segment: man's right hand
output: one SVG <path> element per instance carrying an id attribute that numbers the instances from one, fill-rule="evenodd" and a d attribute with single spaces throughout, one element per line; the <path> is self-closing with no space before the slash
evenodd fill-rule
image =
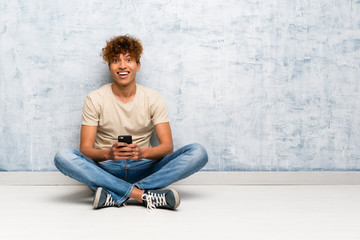
<path id="1" fill-rule="evenodd" d="M 114 161 L 119 160 L 130 159 L 133 155 L 134 150 L 132 148 L 128 147 L 127 148 L 128 144 L 123 142 L 115 142 L 109 150 L 109 159 L 114 160 Z"/>

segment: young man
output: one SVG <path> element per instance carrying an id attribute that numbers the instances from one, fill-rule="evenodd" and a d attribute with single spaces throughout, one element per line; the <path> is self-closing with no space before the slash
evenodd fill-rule
<path id="1" fill-rule="evenodd" d="M 92 92 L 87 96 L 83 106 L 80 146 L 80 152 L 73 149 L 65 149 L 57 153 L 54 160 L 56 166 L 62 173 L 87 185 L 95 191 L 93 203 L 95 209 L 112 206 L 121 206 L 127 199 L 132 198 L 144 204 L 149 209 L 159 208 L 176 209 L 180 203 L 180 197 L 176 190 L 163 188 L 177 181 L 185 178 L 200 170 L 207 163 L 208 157 L 205 149 L 199 144 L 188 145 L 174 152 L 171 132 L 166 104 L 159 93 L 136 83 L 136 74 L 140 69 L 140 58 L 143 50 L 141 42 L 135 38 L 127 35 L 112 38 L 102 50 L 103 59 L 108 63 L 109 70 L 114 81 Z M 159 141 L 159 146 L 151 147 L 150 137 L 154 129 Z M 118 135 L 131 135 L 133 143 L 118 142 Z"/>

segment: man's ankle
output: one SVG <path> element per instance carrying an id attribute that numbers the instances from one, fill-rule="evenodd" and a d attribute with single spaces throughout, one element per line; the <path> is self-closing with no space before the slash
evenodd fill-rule
<path id="1" fill-rule="evenodd" d="M 145 190 L 141 190 L 136 187 L 135 186 L 129 196 L 131 198 L 132 198 L 141 203 L 143 202 L 142 197 L 143 193 L 144 195 Z"/>

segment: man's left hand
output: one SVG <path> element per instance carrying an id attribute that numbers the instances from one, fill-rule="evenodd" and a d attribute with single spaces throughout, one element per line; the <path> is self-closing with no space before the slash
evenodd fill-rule
<path id="1" fill-rule="evenodd" d="M 130 151 L 131 153 L 132 151 L 131 157 L 128 158 L 128 159 L 137 161 L 141 159 L 142 159 L 142 155 L 141 148 L 137 145 L 139 144 L 133 143 L 132 144 L 128 144 L 126 147 L 126 149 Z"/>

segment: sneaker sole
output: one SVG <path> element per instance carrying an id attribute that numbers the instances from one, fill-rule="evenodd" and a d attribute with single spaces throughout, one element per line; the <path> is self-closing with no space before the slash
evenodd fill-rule
<path id="1" fill-rule="evenodd" d="M 175 189 L 170 189 L 172 188 L 168 189 L 169 190 L 172 192 L 173 192 L 175 199 L 175 203 L 176 203 L 173 209 L 175 210 L 180 204 L 180 197 L 178 193 Z"/>
<path id="2" fill-rule="evenodd" d="M 99 200 L 101 195 L 102 189 L 100 186 L 96 191 L 94 198 L 93 205 L 94 209 L 97 209 L 99 204 Z"/>

